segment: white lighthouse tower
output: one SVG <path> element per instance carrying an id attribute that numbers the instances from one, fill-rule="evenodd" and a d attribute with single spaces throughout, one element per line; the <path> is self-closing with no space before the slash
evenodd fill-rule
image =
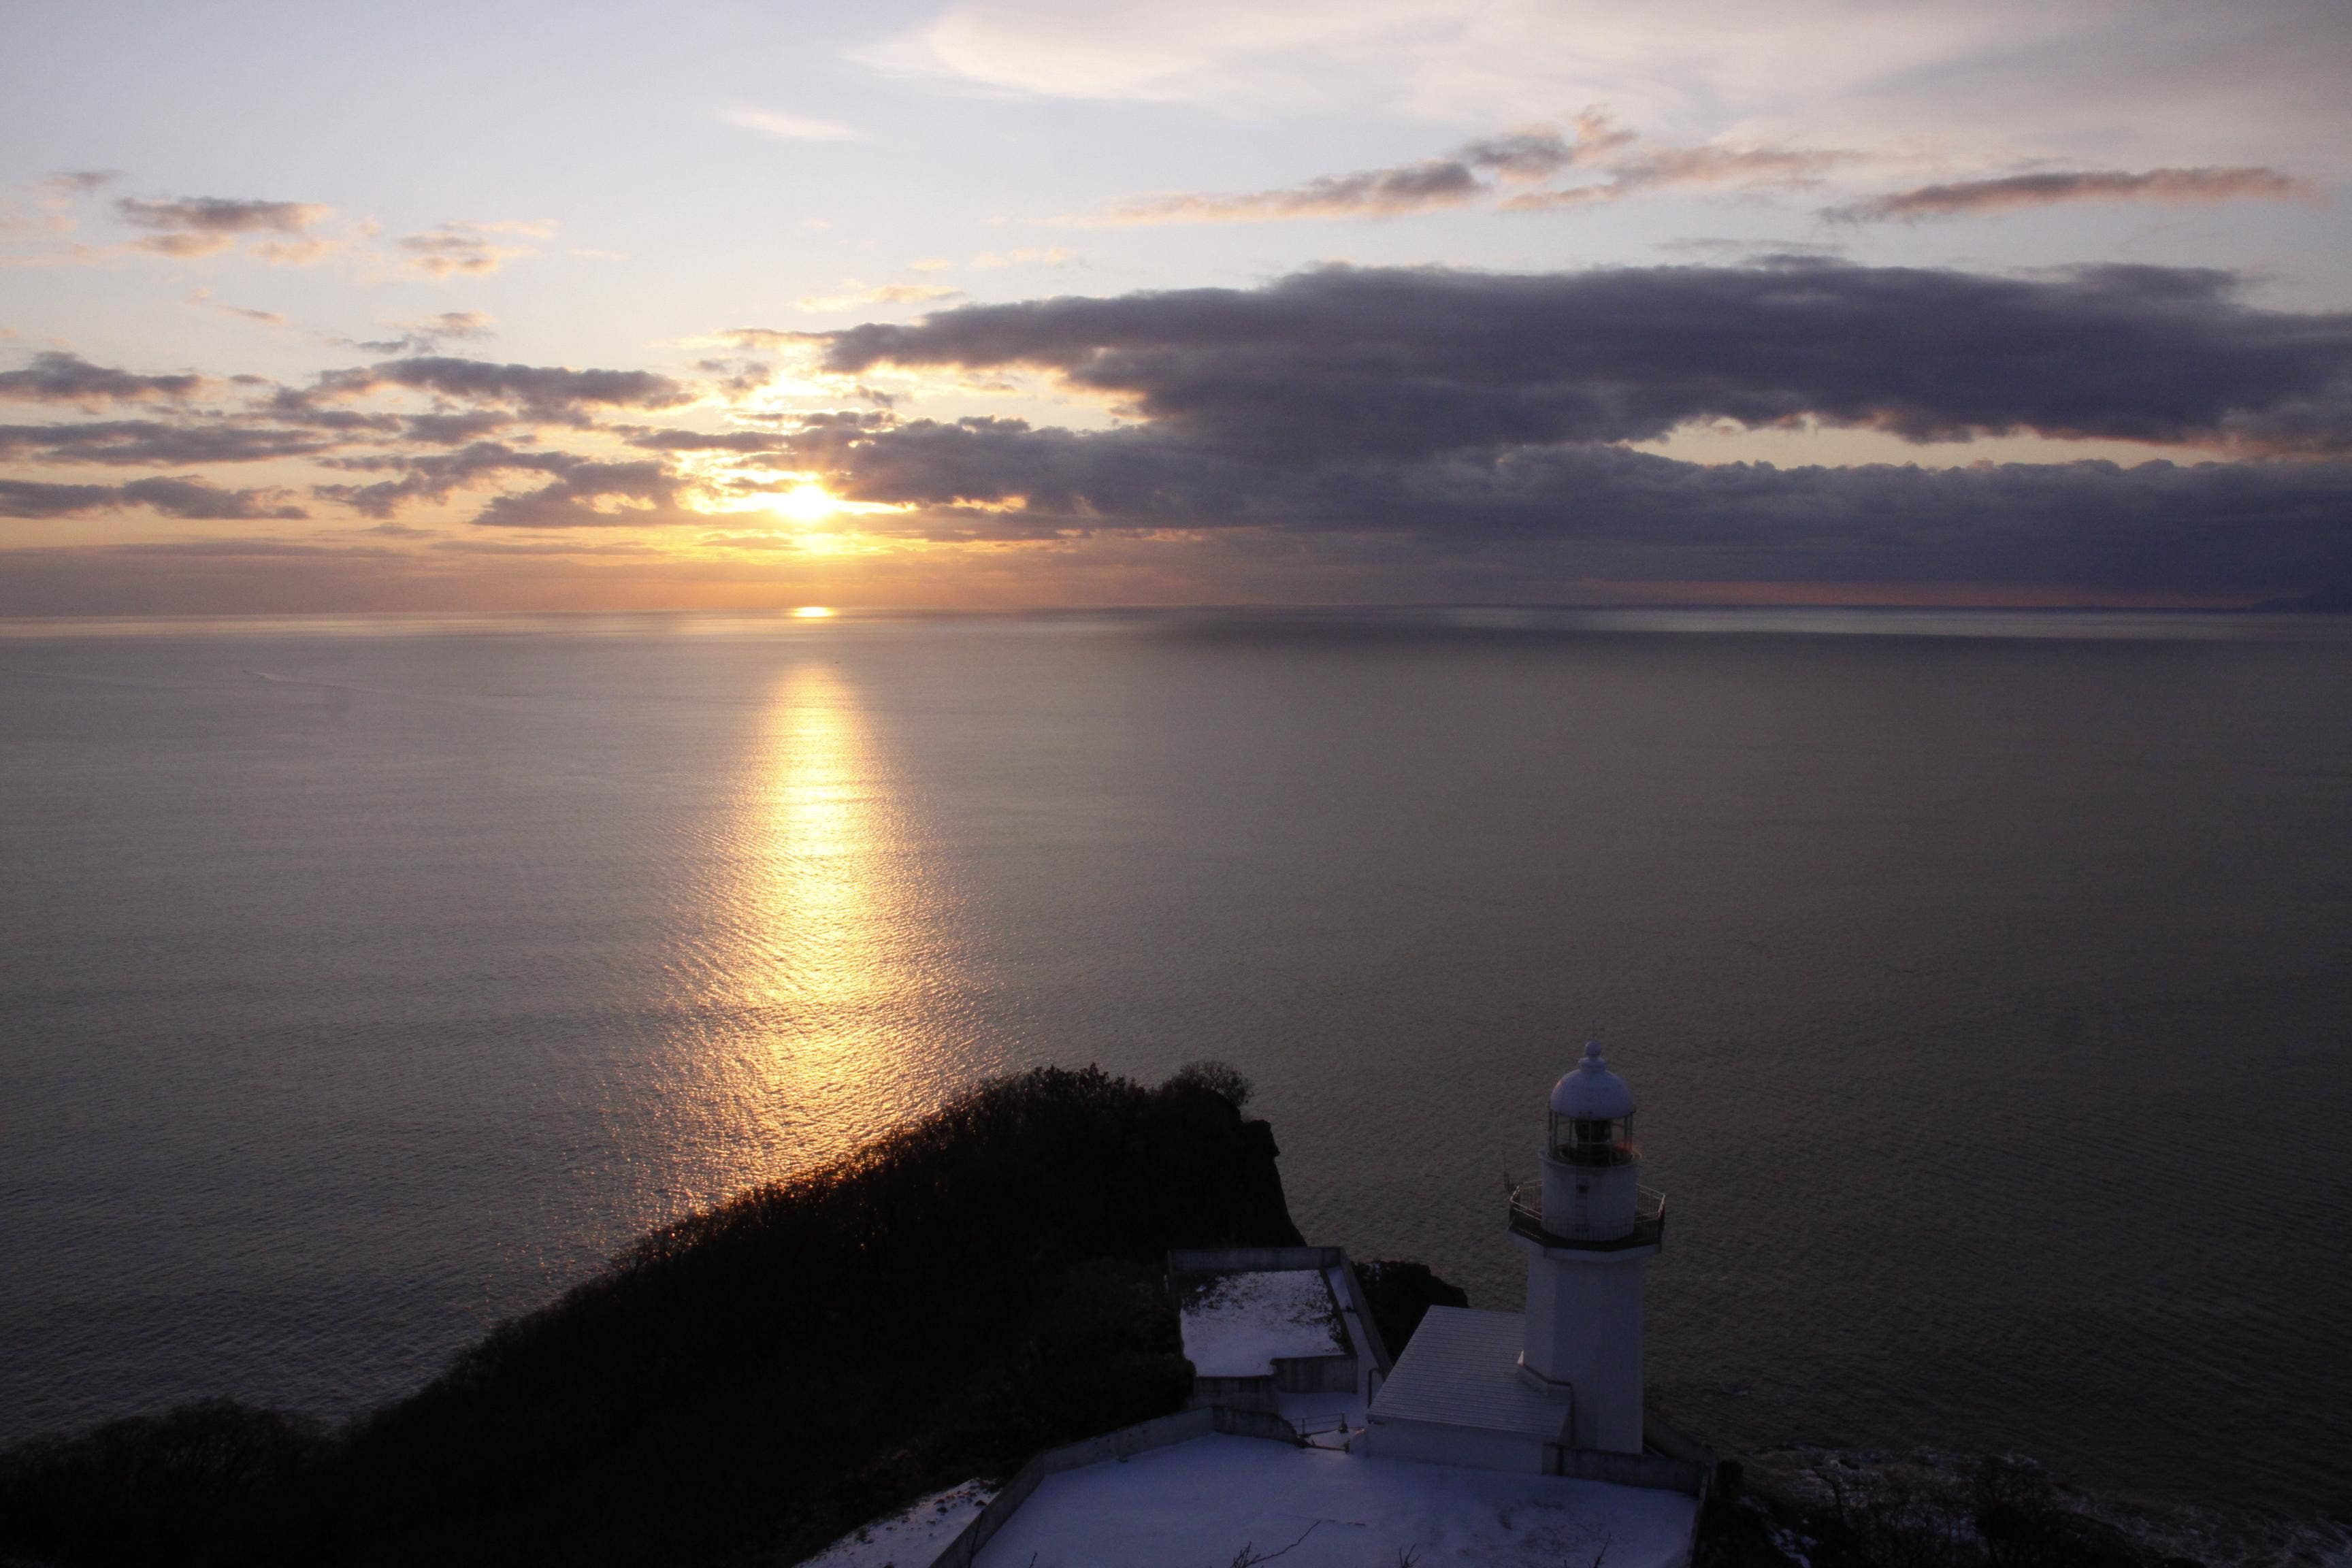
<path id="1" fill-rule="evenodd" d="M 1365 1451 L 1387 1457 L 1540 1474 L 1628 1479 L 1623 1455 L 1644 1456 L 1643 1290 L 1646 1262 L 1662 1249 L 1664 1199 L 1639 1184 L 1640 1157 L 1631 1133 L 1633 1097 L 1594 1044 L 1551 1091 L 1539 1192 L 1522 1186 L 1510 1194 L 1507 1234 L 1529 1262 L 1525 1312 L 1431 1307 L 1368 1407 Z"/>
<path id="2" fill-rule="evenodd" d="M 1593 1042 L 1550 1093 L 1539 1203 L 1515 1194 L 1508 1218 L 1512 1242 L 1528 1256 L 1528 1278 L 1521 1370 L 1531 1384 L 1566 1398 L 1571 1406 L 1570 1432 L 1573 1447 L 1637 1453 L 1643 1450 L 1643 1299 L 1646 1262 L 1659 1252 L 1663 1238 L 1663 1197 L 1639 1186 L 1640 1155 L 1630 1131 L 1634 1098 Z"/>

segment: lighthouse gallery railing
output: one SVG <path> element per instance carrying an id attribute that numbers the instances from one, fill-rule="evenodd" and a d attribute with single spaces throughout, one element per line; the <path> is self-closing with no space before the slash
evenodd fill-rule
<path id="1" fill-rule="evenodd" d="M 1510 1189 L 1507 1222 L 1512 1232 L 1548 1247 L 1561 1247 L 1592 1251 L 1612 1251 L 1662 1245 L 1665 1203 L 1664 1194 L 1647 1186 L 1637 1188 L 1634 1226 L 1626 1235 L 1604 1239 L 1568 1237 L 1550 1232 L 1544 1226 L 1539 1184 L 1527 1183 Z"/>

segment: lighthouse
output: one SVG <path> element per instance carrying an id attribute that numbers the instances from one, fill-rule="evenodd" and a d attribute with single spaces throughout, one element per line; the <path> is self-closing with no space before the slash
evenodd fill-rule
<path id="1" fill-rule="evenodd" d="M 1514 1193 L 1508 1220 L 1511 1240 L 1528 1258 L 1528 1278 L 1520 1371 L 1532 1385 L 1564 1398 L 1570 1406 L 1570 1440 L 1573 1447 L 1637 1453 L 1643 1449 L 1643 1301 L 1646 1262 L 1659 1252 L 1663 1242 L 1664 1198 L 1639 1185 L 1640 1154 L 1631 1131 L 1635 1100 L 1594 1042 L 1550 1092 L 1539 1194 Z"/>
<path id="2" fill-rule="evenodd" d="M 1523 1313 L 1432 1306 L 1368 1406 L 1365 1451 L 1388 1457 L 1464 1466 L 1624 1480 L 1654 1461 L 1644 1454 L 1643 1294 L 1646 1264 L 1663 1246 L 1664 1198 L 1640 1184 L 1640 1153 L 1632 1135 L 1633 1096 L 1594 1043 L 1549 1092 L 1540 1180 L 1513 1189 L 1507 1208 L 1507 1237 L 1528 1260 L 1527 1302 Z"/>

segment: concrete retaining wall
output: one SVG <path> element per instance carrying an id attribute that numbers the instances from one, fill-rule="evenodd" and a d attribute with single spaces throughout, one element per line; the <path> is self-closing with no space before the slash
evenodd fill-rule
<path id="1" fill-rule="evenodd" d="M 1393 1358 L 1370 1314 L 1361 1282 L 1351 1261 L 1346 1258 L 1343 1249 L 1333 1249 L 1342 1253 L 1338 1266 L 1348 1289 L 1341 1307 L 1360 1351 L 1367 1352 L 1367 1373 L 1381 1380 L 1393 1366 Z M 1366 1399 L 1377 1385 L 1376 1381 L 1366 1389 Z"/>
<path id="2" fill-rule="evenodd" d="M 1353 1449 L 1376 1458 L 1532 1475 L 1559 1473 L 1550 1468 L 1553 1446 L 1536 1436 L 1391 1419 L 1370 1426 L 1350 1445 Z"/>
<path id="3" fill-rule="evenodd" d="M 1343 1248 L 1307 1247 L 1236 1247 L 1174 1249 L 1168 1254 L 1169 1271 L 1178 1274 L 1282 1270 L 1322 1269 L 1339 1266 L 1346 1258 Z"/>
<path id="4" fill-rule="evenodd" d="M 1675 1491 L 1702 1499 L 1709 1473 L 1706 1466 L 1654 1454 L 1629 1454 L 1601 1450 L 1568 1448 L 1551 1445 L 1550 1474 L 1629 1486 Z"/>
<path id="5" fill-rule="evenodd" d="M 1281 1396 L 1275 1376 L 1255 1377 L 1195 1377 L 1186 1408 L 1222 1406 L 1278 1413 Z"/>
<path id="6" fill-rule="evenodd" d="M 1281 1392 L 1296 1394 L 1328 1393 L 1356 1393 L 1358 1385 L 1358 1359 L 1352 1354 L 1315 1357 L 1275 1358 L 1272 1382 Z M 1196 1385 L 1206 1380 L 1196 1379 Z"/>

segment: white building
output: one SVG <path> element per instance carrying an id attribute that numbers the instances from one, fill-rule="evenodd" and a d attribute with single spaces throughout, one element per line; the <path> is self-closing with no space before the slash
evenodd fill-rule
<path id="1" fill-rule="evenodd" d="M 1631 1135 L 1633 1094 L 1593 1044 L 1550 1093 L 1539 1199 L 1513 1193 L 1507 1221 L 1510 1241 L 1528 1257 L 1527 1310 L 1516 1313 L 1432 1308 L 1369 1407 L 1363 1450 L 1381 1456 L 1538 1474 L 1606 1475 L 1612 1468 L 1600 1455 L 1640 1456 L 1643 1452 L 1643 1300 L 1644 1267 L 1663 1246 L 1664 1199 L 1639 1184 L 1640 1155 Z"/>

